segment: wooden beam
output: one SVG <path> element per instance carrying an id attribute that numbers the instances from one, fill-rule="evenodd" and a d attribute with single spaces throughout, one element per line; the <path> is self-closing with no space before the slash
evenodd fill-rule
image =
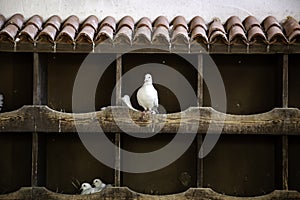
<path id="1" fill-rule="evenodd" d="M 115 177 L 115 186 L 121 186 L 121 170 L 120 172 L 121 164 L 121 134 L 117 132 L 116 134 L 115 132 Z M 121 80 L 122 74 L 122 56 L 119 54 L 117 54 L 116 67 L 116 105 L 120 106 L 122 102 L 121 100 L 122 90 L 122 78 Z"/>
<path id="2" fill-rule="evenodd" d="M 203 88 L 204 84 L 203 79 L 203 54 L 199 54 L 197 57 L 197 61 L 198 67 L 197 65 L 198 70 L 197 83 L 197 105 L 198 107 L 202 107 L 203 105 Z M 201 159 L 197 157 L 197 187 L 200 188 L 198 187 L 202 188 L 204 185 L 204 164 L 203 159 Z M 202 145 L 203 138 L 202 134 L 197 134 L 197 151 L 199 151 Z M 196 152 L 196 155 L 198 155 L 198 152 Z"/>
<path id="3" fill-rule="evenodd" d="M 288 190 L 289 186 L 288 188 L 288 137 L 289 136 L 285 135 L 283 136 L 282 137 L 282 189 L 284 190 Z"/>
<path id="4" fill-rule="evenodd" d="M 285 54 L 283 56 L 283 67 L 282 65 L 283 71 L 282 88 L 282 104 L 283 108 L 287 108 L 288 106 L 288 56 L 289 55 Z"/>

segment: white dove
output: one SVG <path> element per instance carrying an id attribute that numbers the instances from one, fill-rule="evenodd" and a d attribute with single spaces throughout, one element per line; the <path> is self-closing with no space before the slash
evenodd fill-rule
<path id="1" fill-rule="evenodd" d="M 4 95 L 0 94 L 0 112 L 3 106 L 3 96 Z"/>
<path id="2" fill-rule="evenodd" d="M 157 91 L 154 87 L 152 83 L 152 77 L 150 74 L 146 74 L 145 76 L 144 83 L 141 88 L 140 87 L 137 93 L 137 100 L 139 104 L 139 105 L 143 107 L 145 111 L 149 111 L 153 113 L 158 113 L 157 106 L 158 108 L 158 95 Z"/>
<path id="3" fill-rule="evenodd" d="M 82 190 L 81 195 L 90 194 L 95 193 L 95 188 L 91 188 L 93 187 L 88 183 L 84 183 L 82 184 L 80 189 Z"/>
<path id="4" fill-rule="evenodd" d="M 99 192 L 106 188 L 107 186 L 107 185 L 103 183 L 100 179 L 96 179 L 93 181 L 93 185 L 95 186 L 94 190 L 95 188 L 95 192 Z"/>

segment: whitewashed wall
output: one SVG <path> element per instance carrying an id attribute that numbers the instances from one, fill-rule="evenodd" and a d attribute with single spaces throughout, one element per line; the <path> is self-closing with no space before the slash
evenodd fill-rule
<path id="1" fill-rule="evenodd" d="M 269 15 L 274 15 L 279 20 L 283 19 L 287 16 L 292 16 L 299 20 L 300 20 L 300 0 L 189 0 L 106 0 L 0 0 L 0 13 L 7 17 L 15 13 L 21 13 L 27 18 L 34 14 L 38 14 L 44 17 L 45 19 L 54 14 L 57 14 L 64 18 L 72 14 L 79 16 L 81 20 L 92 14 L 97 15 L 101 20 L 104 16 L 111 15 L 118 19 L 125 15 L 130 15 L 137 19 L 147 16 L 153 19 L 160 15 L 166 16 L 170 19 L 177 15 L 184 15 L 188 21 L 194 16 L 198 15 L 202 16 L 206 21 L 210 21 L 214 17 L 218 17 L 224 22 L 230 15 L 238 15 L 242 20 L 249 15 L 255 15 L 260 21 Z"/>

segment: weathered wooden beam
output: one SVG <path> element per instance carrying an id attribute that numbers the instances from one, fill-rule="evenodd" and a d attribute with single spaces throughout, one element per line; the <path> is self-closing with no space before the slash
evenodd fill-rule
<path id="1" fill-rule="evenodd" d="M 133 191 L 126 187 L 116 187 L 108 188 L 99 193 L 84 195 L 61 194 L 50 191 L 43 187 L 35 187 L 31 188 L 30 187 L 26 188 L 22 188 L 14 193 L 0 195 L 0 199 L 11 200 L 28 200 L 32 199 L 37 200 L 96 200 L 101 199 L 105 200 L 118 199 L 146 200 L 171 200 L 175 199 L 182 200 L 189 200 L 193 199 L 202 200 L 284 200 L 300 200 L 300 193 L 296 191 L 290 191 L 276 190 L 268 194 L 260 196 L 252 197 L 237 197 L 220 194 L 216 192 L 209 188 L 191 188 L 184 192 L 176 194 L 162 195 L 151 195 L 138 193 Z"/>
<path id="2" fill-rule="evenodd" d="M 115 133 L 115 171 L 114 178 L 115 186 L 121 186 L 121 134 L 119 133 Z M 122 56 L 119 54 L 117 54 L 116 67 L 116 105 L 120 106 L 122 103 L 122 99 L 121 101 L 122 95 Z"/>
<path id="3" fill-rule="evenodd" d="M 143 121 L 140 118 L 141 113 L 134 111 L 122 106 L 114 106 L 104 108 L 100 111 L 88 113 L 66 113 L 53 110 L 46 106 L 25 106 L 15 111 L 0 114 L 0 132 L 25 132 L 29 131 L 44 132 L 77 132 L 75 124 L 79 127 L 86 128 L 87 132 L 95 130 L 89 130 L 90 124 L 96 119 L 104 132 L 122 132 L 120 126 L 131 132 L 141 132 L 141 126 L 148 132 L 158 131 L 164 133 L 176 133 L 179 127 L 187 134 L 196 126 L 198 133 L 206 133 L 208 127 L 210 124 L 212 132 L 219 130 L 219 126 L 223 124 L 223 134 L 255 134 L 286 135 L 300 135 L 300 110 L 297 108 L 276 108 L 266 113 L 250 115 L 236 115 L 226 114 L 216 111 L 212 108 L 208 107 L 192 107 L 182 112 L 167 114 L 147 115 Z"/>
<path id="4" fill-rule="evenodd" d="M 282 87 L 282 102 L 283 108 L 287 108 L 288 106 L 288 55 L 286 54 L 284 55 L 283 56 L 283 63 L 282 67 L 283 69 L 282 73 L 283 71 Z"/>

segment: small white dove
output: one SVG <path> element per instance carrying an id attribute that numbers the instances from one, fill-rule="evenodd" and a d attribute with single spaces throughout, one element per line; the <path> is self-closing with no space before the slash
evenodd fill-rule
<path id="1" fill-rule="evenodd" d="M 95 192 L 99 192 L 106 188 L 107 186 L 107 185 L 103 183 L 100 179 L 95 179 L 93 182 L 93 184 L 95 187 L 94 186 Z"/>
<path id="2" fill-rule="evenodd" d="M 150 74 L 146 74 L 145 76 L 144 83 L 139 89 L 137 93 L 137 100 L 139 104 L 139 105 L 143 107 L 145 111 L 149 111 L 153 113 L 158 113 L 158 109 L 157 111 L 158 105 L 158 95 L 157 91 L 154 87 L 152 83 L 152 77 Z"/>
<path id="3" fill-rule="evenodd" d="M 4 95 L 0 94 L 0 112 L 3 106 L 3 96 Z"/>
<path id="4" fill-rule="evenodd" d="M 95 188 L 91 188 L 93 187 L 88 183 L 84 183 L 82 184 L 80 189 L 82 190 L 81 195 L 90 194 L 95 193 Z"/>

